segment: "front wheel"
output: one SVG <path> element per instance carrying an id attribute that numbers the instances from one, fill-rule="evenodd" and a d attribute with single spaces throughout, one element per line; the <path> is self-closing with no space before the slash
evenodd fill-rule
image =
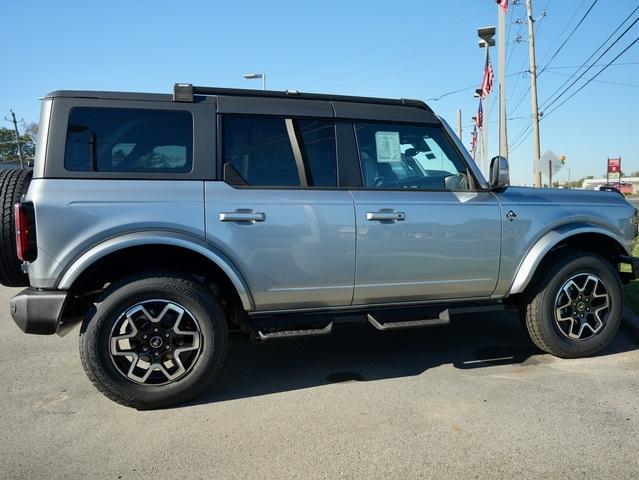
<path id="1" fill-rule="evenodd" d="M 210 291 L 192 279 L 169 273 L 150 272 L 122 280 L 108 289 L 101 301 L 83 324 L 80 335 L 80 355 L 86 373 L 97 388 L 107 397 L 119 403 L 140 409 L 162 408 L 191 399 L 211 384 L 224 359 L 228 337 L 226 320 L 219 304 Z"/>
<path id="2" fill-rule="evenodd" d="M 540 280 L 533 289 L 530 299 L 522 310 L 522 318 L 529 336 L 535 345 L 544 351 L 563 358 L 574 358 L 588 356 L 600 351 L 612 340 L 618 329 L 622 319 L 623 303 L 622 287 L 618 273 L 611 264 L 599 256 L 585 252 L 575 252 L 558 261 Z"/>

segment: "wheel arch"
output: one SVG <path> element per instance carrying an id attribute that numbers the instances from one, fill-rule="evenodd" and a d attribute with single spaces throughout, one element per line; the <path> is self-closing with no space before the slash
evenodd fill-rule
<path id="1" fill-rule="evenodd" d="M 112 238 L 90 248 L 81 255 L 64 271 L 56 285 L 60 290 L 73 290 L 93 272 L 117 259 L 123 270 L 135 268 L 135 264 L 153 268 L 164 267 L 169 263 L 184 259 L 188 260 L 188 265 L 199 265 L 204 273 L 209 268 L 212 275 L 219 276 L 231 286 L 245 311 L 254 310 L 254 304 L 249 288 L 241 273 L 229 258 L 216 248 L 201 241 L 170 232 L 137 232 Z M 149 260 L 154 254 L 160 258 L 157 265 L 151 265 Z M 121 265 L 130 261 L 133 265 Z"/>
<path id="2" fill-rule="evenodd" d="M 508 296 L 523 293 L 531 283 L 533 279 L 546 263 L 552 261 L 555 256 L 561 254 L 561 249 L 568 248 L 575 250 L 587 251 L 602 256 L 615 265 L 620 256 L 630 254 L 622 239 L 612 231 L 596 225 L 567 225 L 548 232 L 534 243 L 522 260 L 509 290 Z"/>

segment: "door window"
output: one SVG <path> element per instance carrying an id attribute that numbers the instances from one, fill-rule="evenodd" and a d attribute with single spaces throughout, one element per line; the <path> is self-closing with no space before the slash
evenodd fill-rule
<path id="1" fill-rule="evenodd" d="M 469 190 L 468 167 L 456 152 L 438 127 L 389 124 L 356 123 L 355 128 L 363 177 L 364 188 L 404 190 Z"/>
<path id="2" fill-rule="evenodd" d="M 337 186 L 337 179 L 334 123 L 327 120 L 299 119 L 272 117 L 234 116 L 224 116 L 223 125 L 224 134 L 223 145 L 223 162 L 231 164 L 236 173 L 250 186 L 327 187 Z"/>

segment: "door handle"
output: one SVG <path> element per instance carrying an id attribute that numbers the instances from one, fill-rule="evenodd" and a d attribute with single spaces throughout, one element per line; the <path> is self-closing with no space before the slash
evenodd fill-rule
<path id="1" fill-rule="evenodd" d="M 257 222 L 263 222 L 265 219 L 265 215 L 263 212 L 243 211 L 238 210 L 233 212 L 220 212 L 219 217 L 220 221 L 225 222 L 248 222 L 252 223 Z"/>
<path id="2" fill-rule="evenodd" d="M 405 220 L 406 216 L 404 212 L 397 212 L 389 210 L 383 210 L 376 212 L 367 212 L 366 217 L 367 221 L 401 221 Z"/>

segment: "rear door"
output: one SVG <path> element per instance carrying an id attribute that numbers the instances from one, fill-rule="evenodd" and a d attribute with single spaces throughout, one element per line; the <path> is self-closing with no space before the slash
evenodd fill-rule
<path id="1" fill-rule="evenodd" d="M 330 104 L 323 102 L 262 98 L 218 97 L 219 177 L 225 180 L 206 182 L 205 201 L 207 239 L 226 253 L 240 269 L 252 293 L 257 310 L 286 309 L 348 305 L 352 302 L 355 261 L 355 236 L 353 199 L 348 191 L 338 189 L 338 167 L 334 123 Z"/>
<path id="2" fill-rule="evenodd" d="M 488 191 L 476 189 L 471 172 L 440 125 L 405 124 L 394 122 L 354 121 L 354 128 L 362 170 L 363 188 L 352 191 L 355 200 L 357 235 L 357 250 L 354 304 L 488 297 L 495 288 L 499 269 L 501 230 L 499 205 L 494 195 Z"/>

